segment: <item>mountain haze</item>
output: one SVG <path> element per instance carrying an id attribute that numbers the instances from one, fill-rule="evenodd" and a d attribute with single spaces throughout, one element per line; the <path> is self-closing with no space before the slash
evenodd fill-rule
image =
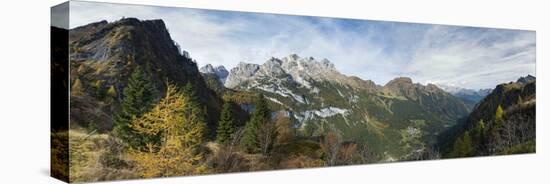
<path id="1" fill-rule="evenodd" d="M 492 91 L 492 89 L 479 89 L 477 90 L 458 87 L 454 86 L 438 85 L 440 88 L 457 97 L 463 101 L 467 105 L 468 105 L 469 109 L 473 109 L 475 105 Z"/>

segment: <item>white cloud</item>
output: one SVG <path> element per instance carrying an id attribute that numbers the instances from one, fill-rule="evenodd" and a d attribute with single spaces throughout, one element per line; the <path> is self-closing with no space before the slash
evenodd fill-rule
<path id="1" fill-rule="evenodd" d="M 428 81 L 449 85 L 466 86 L 473 88 L 490 88 L 499 83 L 513 81 L 522 76 L 529 74 L 535 75 L 535 36 L 534 32 L 527 32 L 512 30 L 482 29 L 476 28 L 465 28 L 442 26 L 435 26 L 427 32 L 423 40 L 416 49 L 410 64 L 405 68 L 405 72 L 421 83 Z"/>
<path id="2" fill-rule="evenodd" d="M 223 65 L 230 69 L 240 62 L 262 63 L 272 56 L 283 57 L 293 53 L 303 56 L 312 56 L 316 58 L 326 58 L 332 61 L 341 72 L 348 75 L 354 75 L 383 84 L 395 77 L 408 76 L 417 82 L 431 82 L 475 88 L 492 87 L 498 83 L 514 80 L 521 76 L 535 73 L 535 41 L 533 32 L 477 28 L 469 28 L 446 26 L 369 21 L 362 22 L 354 20 L 342 21 L 342 19 L 318 18 L 265 14 L 212 11 L 191 9 L 81 2 L 73 1 L 71 5 L 71 28 L 102 20 L 115 21 L 123 17 L 135 17 L 141 19 L 164 19 L 173 39 L 177 42 L 201 65 L 209 63 L 216 65 Z"/>

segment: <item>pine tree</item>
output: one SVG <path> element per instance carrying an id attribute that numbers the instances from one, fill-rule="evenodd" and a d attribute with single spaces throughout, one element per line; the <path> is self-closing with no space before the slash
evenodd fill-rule
<path id="1" fill-rule="evenodd" d="M 485 145 L 485 124 L 483 120 L 484 119 L 480 119 L 476 125 L 473 132 L 473 141 L 477 148 L 475 149 L 479 150 L 483 150 Z"/>
<path id="2" fill-rule="evenodd" d="M 218 143 L 222 144 L 226 144 L 231 141 L 232 135 L 234 132 L 234 122 L 232 113 L 230 107 L 230 105 L 227 101 L 223 106 L 220 118 L 217 129 L 217 135 L 216 139 Z"/>
<path id="3" fill-rule="evenodd" d="M 462 155 L 465 157 L 472 156 L 473 152 L 474 152 L 472 144 L 472 140 L 470 136 L 470 134 L 467 130 L 467 132 L 465 132 L 462 139 L 463 139 L 463 144 L 461 148 Z"/>
<path id="4" fill-rule="evenodd" d="M 199 161 L 203 160 L 203 155 L 197 151 L 201 143 L 202 145 L 205 126 L 198 114 L 191 112 L 187 112 L 186 105 L 191 102 L 187 96 L 177 91 L 175 85 L 168 85 L 165 97 L 149 112 L 138 118 L 134 119 L 130 125 L 131 128 L 141 135 L 152 136 L 161 135 L 162 142 L 154 143 L 147 143 L 146 149 L 136 150 L 131 148 L 129 155 L 136 163 L 137 173 L 146 178 L 166 176 L 176 176 L 205 173 L 207 168 Z"/>
<path id="5" fill-rule="evenodd" d="M 258 138 L 258 131 L 261 125 L 269 121 L 270 113 L 266 102 L 264 97 L 261 93 L 257 98 L 255 105 L 255 108 L 253 112 L 250 120 L 246 123 L 242 143 L 246 151 L 250 153 L 256 153 L 260 150 L 260 146 Z"/>
<path id="6" fill-rule="evenodd" d="M 142 136 L 135 134 L 129 125 L 133 119 L 140 116 L 144 113 L 150 110 L 153 104 L 156 93 L 148 77 L 147 78 L 139 65 L 133 71 L 129 79 L 128 84 L 123 90 L 123 99 L 121 103 L 121 112 L 115 117 L 115 123 L 114 134 L 119 138 L 125 142 L 131 147 L 144 147 L 146 142 L 154 141 L 158 141 L 158 136 Z"/>
<path id="7" fill-rule="evenodd" d="M 189 104 L 187 104 L 186 108 L 200 108 L 200 102 L 196 92 L 195 88 L 191 82 L 187 82 L 186 84 L 181 91 L 181 92 L 189 98 Z"/>
<path id="8" fill-rule="evenodd" d="M 465 133 L 454 142 L 453 149 L 451 153 L 451 156 L 454 157 L 466 157 L 471 156 L 474 150 L 473 151 L 472 145 L 472 141 L 471 139 L 468 131 L 465 132 Z"/>
<path id="9" fill-rule="evenodd" d="M 206 111 L 198 98 L 196 89 L 191 82 L 187 82 L 185 86 L 181 89 L 181 93 L 187 97 L 188 98 L 188 102 L 185 106 L 186 111 L 187 115 L 193 114 L 197 114 L 198 119 L 199 118 L 203 118 L 199 121 L 204 122 L 205 122 L 206 125 L 205 117 Z"/>

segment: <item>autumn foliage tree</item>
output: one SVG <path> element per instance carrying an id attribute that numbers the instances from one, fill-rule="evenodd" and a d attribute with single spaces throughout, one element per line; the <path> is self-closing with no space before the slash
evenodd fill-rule
<path id="1" fill-rule="evenodd" d="M 84 88 L 82 83 L 80 79 L 78 78 L 76 79 L 75 79 L 71 87 L 71 95 L 77 96 L 82 95 L 84 90 L 83 88 Z"/>
<path id="2" fill-rule="evenodd" d="M 335 165 L 338 158 L 338 154 L 340 150 L 340 148 L 342 144 L 342 140 L 340 135 L 336 133 L 331 131 L 326 134 L 325 135 L 320 142 L 320 146 L 322 150 L 325 155 L 326 164 L 329 166 L 333 166 Z"/>
<path id="3" fill-rule="evenodd" d="M 264 155 L 268 155 L 272 149 L 273 147 L 274 142 L 277 136 L 277 132 L 276 128 L 275 123 L 268 121 L 267 122 L 261 123 L 259 128 L 258 131 L 258 141 L 260 148 L 261 153 Z"/>
<path id="4" fill-rule="evenodd" d="M 337 160 L 338 158 L 338 164 L 349 165 L 349 164 L 353 164 L 360 161 L 360 156 L 358 153 L 358 147 L 356 143 L 351 143 L 343 145 L 342 145 L 338 153 Z"/>
<path id="5" fill-rule="evenodd" d="M 495 121 L 502 121 L 503 119 L 504 111 L 502 107 L 502 106 L 499 105 L 496 110 L 495 115 Z"/>
<path id="6" fill-rule="evenodd" d="M 501 149 L 502 149 L 503 140 L 502 139 L 502 132 L 501 132 L 504 127 L 503 122 L 504 111 L 501 105 L 499 105 L 495 111 L 495 113 L 494 120 L 492 125 L 489 129 L 488 135 L 490 138 L 490 148 L 489 152 L 495 152 Z"/>
<path id="7" fill-rule="evenodd" d="M 275 144 L 281 145 L 292 141 L 294 138 L 294 133 L 292 125 L 292 122 L 290 118 L 285 116 L 283 113 L 277 113 L 275 124 L 277 133 Z"/>
<path id="8" fill-rule="evenodd" d="M 146 149 L 132 149 L 129 153 L 131 159 L 135 161 L 137 171 L 142 177 L 149 178 L 153 177 L 174 176 L 186 175 L 202 173 L 206 172 L 206 167 L 200 163 L 203 158 L 202 154 L 198 153 L 198 147 L 202 143 L 205 127 L 201 117 L 198 116 L 197 111 L 188 112 L 189 109 L 185 108 L 189 102 L 189 97 L 179 92 L 174 85 L 168 85 L 165 97 L 149 112 L 140 117 L 133 120 L 130 127 L 140 135 L 151 136 L 160 135 L 160 143 L 150 142 L 146 143 Z"/>

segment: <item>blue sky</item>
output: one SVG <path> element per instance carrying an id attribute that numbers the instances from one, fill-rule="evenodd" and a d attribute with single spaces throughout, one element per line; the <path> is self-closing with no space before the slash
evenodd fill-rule
<path id="1" fill-rule="evenodd" d="M 500 83 L 513 81 L 522 76 L 535 74 L 535 32 L 529 31 L 483 28 L 421 24 L 296 16 L 192 9 L 97 3 L 72 1 L 70 5 L 70 24 L 71 28 L 102 20 L 115 21 L 123 17 L 134 17 L 145 20 L 150 19 L 164 19 L 173 39 L 197 61 L 200 67 L 205 64 L 222 65 L 229 69 L 235 66 L 238 62 L 262 63 L 271 57 L 284 57 L 294 53 L 303 57 L 326 58 L 333 62 L 338 70 L 347 75 L 353 75 L 374 81 L 378 84 L 383 84 L 396 77 L 402 76 L 411 77 L 414 82 L 442 84 L 476 89 L 481 88 L 491 88 Z"/>

